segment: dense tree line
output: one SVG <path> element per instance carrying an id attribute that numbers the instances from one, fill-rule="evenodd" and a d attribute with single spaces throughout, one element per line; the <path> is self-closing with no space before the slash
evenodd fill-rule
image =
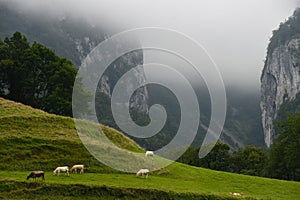
<path id="1" fill-rule="evenodd" d="M 198 154 L 200 148 L 189 147 L 188 150 L 177 160 L 180 162 L 195 166 L 213 169 L 214 170 L 226 171 L 235 173 L 276 178 L 280 179 L 300 181 L 300 113 L 296 112 L 288 115 L 288 117 L 277 124 L 279 132 L 278 136 L 269 150 L 266 150 L 260 147 L 248 146 L 242 149 L 238 149 L 231 153 L 230 152 L 230 147 L 226 144 L 219 142 L 217 142 L 213 149 L 206 157 L 199 159 Z"/>
<path id="2" fill-rule="evenodd" d="M 31 46 L 24 35 L 19 32 L 15 32 L 11 38 L 5 38 L 3 42 L 0 38 L 0 96 L 32 106 L 52 113 L 71 116 L 72 114 L 72 92 L 77 70 L 69 60 L 57 56 L 53 51 L 35 41 Z"/>
<path id="3" fill-rule="evenodd" d="M 289 113 L 286 119 L 278 123 L 278 127 L 279 133 L 278 137 L 276 138 L 272 147 L 270 150 L 270 162 L 268 166 L 269 176 L 271 177 L 283 179 L 300 181 L 300 111 L 295 113 Z"/>
<path id="4" fill-rule="evenodd" d="M 196 148 L 192 147 L 189 147 L 185 154 L 177 161 L 196 166 L 207 168 L 215 170 L 232 172 L 237 173 L 250 175 L 263 176 L 265 175 L 264 171 L 265 164 L 267 160 L 267 152 L 262 148 L 252 146 L 248 146 L 243 149 L 238 149 L 232 153 L 230 153 L 230 149 L 229 145 L 219 142 L 217 142 L 213 149 L 208 155 L 201 159 L 199 159 L 198 154 L 200 147 Z"/>

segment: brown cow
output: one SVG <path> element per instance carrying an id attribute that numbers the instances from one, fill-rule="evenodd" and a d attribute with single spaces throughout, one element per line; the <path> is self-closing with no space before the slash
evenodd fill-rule
<path id="1" fill-rule="evenodd" d="M 41 177 L 43 181 L 44 179 L 45 181 L 45 175 L 44 171 L 32 171 L 27 177 L 27 181 L 30 177 L 31 178 L 35 179 L 33 180 L 36 181 L 36 177 Z"/>

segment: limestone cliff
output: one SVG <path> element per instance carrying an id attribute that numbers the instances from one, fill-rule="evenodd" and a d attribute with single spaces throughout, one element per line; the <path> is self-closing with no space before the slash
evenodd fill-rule
<path id="1" fill-rule="evenodd" d="M 265 143 L 269 148 L 272 143 L 275 136 L 274 125 L 274 121 L 277 117 L 277 113 L 284 101 L 296 99 L 296 95 L 300 90 L 300 9 L 297 9 L 292 17 L 290 17 L 288 21 L 280 25 L 279 29 L 273 32 L 273 36 L 270 41 L 267 56 L 261 78 L 261 101 L 262 121 Z"/>

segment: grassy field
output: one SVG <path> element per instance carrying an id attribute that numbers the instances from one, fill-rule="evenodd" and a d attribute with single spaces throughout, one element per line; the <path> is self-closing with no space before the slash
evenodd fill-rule
<path id="1" fill-rule="evenodd" d="M 164 174 L 151 173 L 148 178 L 135 177 L 135 174 L 101 173 L 72 174 L 68 177 L 63 175 L 59 176 L 53 176 L 51 172 L 46 172 L 46 180 L 44 184 L 41 180 L 36 181 L 38 182 L 40 187 L 45 185 L 48 187 L 58 185 L 65 185 L 66 189 L 75 185 L 81 185 L 97 187 L 105 187 L 122 189 L 124 190 L 133 189 L 137 191 L 141 190 L 160 191 L 173 194 L 181 194 L 193 195 L 198 198 L 211 196 L 212 199 L 231 198 L 228 192 L 243 192 L 244 198 L 251 199 L 290 199 L 292 200 L 299 199 L 300 194 L 299 189 L 300 184 L 296 182 L 291 182 L 255 177 L 239 175 L 198 168 L 195 168 L 177 163 L 175 163 L 166 168 L 166 169 Z M 24 183 L 25 179 L 29 172 L 11 171 L 0 171 L 0 182 L 4 180 L 7 184 L 10 181 L 15 181 L 18 183 Z M 18 186 L 16 189 L 11 191 L 7 194 L 4 194 L 4 196 L 20 190 Z M 31 181 L 26 181 L 27 184 L 35 184 Z M 30 193 L 31 189 L 26 192 Z M 50 195 L 46 192 L 46 196 Z"/>
<path id="2" fill-rule="evenodd" d="M 17 199 L 134 199 L 251 199 L 300 199 L 300 182 L 285 181 L 221 172 L 174 163 L 164 169 L 151 173 L 147 179 L 135 177 L 135 174 L 121 173 L 102 164 L 93 157 L 89 153 L 81 143 L 76 131 L 73 120 L 70 118 L 53 115 L 13 102 L 5 100 L 0 98 L 0 198 Z M 102 127 L 105 133 L 117 146 L 136 152 L 143 152 L 144 150 L 122 134 L 108 127 Z M 70 166 L 77 163 L 84 163 L 87 167 L 86 174 L 70 174 L 70 176 L 52 176 L 51 171 L 57 166 L 66 165 Z M 46 181 L 33 182 L 24 180 L 31 170 L 46 170 Z M 232 197 L 228 192 L 242 192 L 244 197 Z"/>

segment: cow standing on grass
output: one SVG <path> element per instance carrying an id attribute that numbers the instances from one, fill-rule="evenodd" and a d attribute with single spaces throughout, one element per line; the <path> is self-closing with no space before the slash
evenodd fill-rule
<path id="1" fill-rule="evenodd" d="M 145 155 L 146 159 L 147 157 L 151 157 L 153 160 L 154 154 L 154 152 L 152 151 L 146 151 Z"/>
<path id="2" fill-rule="evenodd" d="M 53 171 L 53 175 L 60 175 L 61 172 L 64 172 L 66 176 L 67 174 L 69 177 L 69 167 L 68 166 L 64 166 L 62 167 L 58 167 Z"/>
<path id="3" fill-rule="evenodd" d="M 144 177 L 144 175 L 146 175 L 146 179 L 147 178 L 150 171 L 147 169 L 140 169 L 136 174 L 136 176 L 140 176 Z"/>
<path id="4" fill-rule="evenodd" d="M 242 191 L 241 193 L 235 192 L 230 192 L 228 193 L 234 196 L 243 196 L 243 195 Z"/>
<path id="5" fill-rule="evenodd" d="M 45 175 L 44 171 L 32 171 L 27 177 L 27 181 L 30 177 L 31 178 L 35 181 L 36 181 L 36 177 L 41 177 L 44 182 L 45 180 Z"/>
<path id="6" fill-rule="evenodd" d="M 70 170 L 71 172 L 76 173 L 77 173 L 77 170 L 80 170 L 80 174 L 84 173 L 84 165 L 82 164 L 78 165 L 73 165 L 71 169 Z"/>

